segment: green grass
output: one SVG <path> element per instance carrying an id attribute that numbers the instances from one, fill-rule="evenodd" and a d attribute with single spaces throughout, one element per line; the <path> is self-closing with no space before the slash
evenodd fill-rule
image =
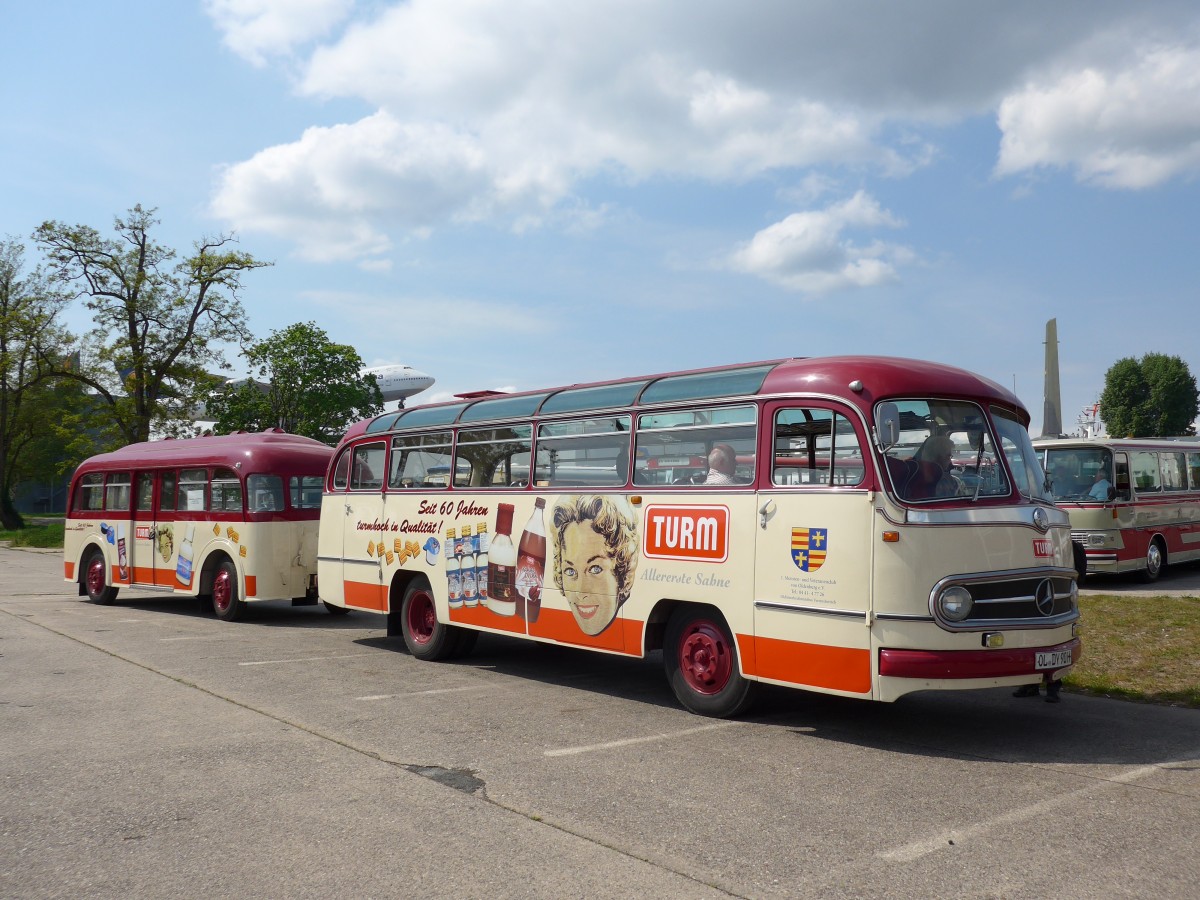
<path id="1" fill-rule="evenodd" d="M 1082 693 L 1159 704 L 1200 708 L 1200 597 L 1096 595 L 1081 597 L 1083 655 L 1064 683 L 1068 689 Z"/>
<path id="2" fill-rule="evenodd" d="M 24 528 L 10 531 L 0 530 L 0 541 L 11 541 L 11 546 L 16 547 L 49 548 L 62 548 L 64 540 L 64 524 L 61 520 L 47 524 L 38 524 L 28 525 Z"/>

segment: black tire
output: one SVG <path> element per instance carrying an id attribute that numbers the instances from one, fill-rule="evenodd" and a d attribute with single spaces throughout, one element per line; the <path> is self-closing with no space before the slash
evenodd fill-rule
<path id="1" fill-rule="evenodd" d="M 322 601 L 323 605 L 330 614 L 337 616 L 342 616 L 347 614 L 351 611 L 346 607 L 332 604 L 327 601 Z"/>
<path id="2" fill-rule="evenodd" d="M 1087 560 L 1086 551 L 1082 544 L 1072 541 L 1073 565 L 1077 574 L 1077 583 L 1082 584 L 1087 574 Z"/>
<path id="3" fill-rule="evenodd" d="M 244 611 L 245 603 L 240 598 L 239 593 L 237 568 L 231 560 L 225 558 L 218 565 L 213 578 L 211 601 L 213 612 L 219 620 L 230 622 L 237 620 Z"/>
<path id="4" fill-rule="evenodd" d="M 719 718 L 732 717 L 745 710 L 752 702 L 757 684 L 746 679 L 739 672 L 736 644 L 722 614 L 712 606 L 687 606 L 676 609 L 668 623 L 663 647 L 664 667 L 668 682 L 677 699 L 686 709 L 701 715 Z"/>
<path id="5" fill-rule="evenodd" d="M 1141 573 L 1141 580 L 1146 583 L 1152 583 L 1158 580 L 1167 563 L 1167 556 L 1165 547 L 1160 537 L 1154 537 L 1148 547 L 1146 559 L 1146 567 Z"/>
<path id="6" fill-rule="evenodd" d="M 437 620 L 435 600 L 428 582 L 424 577 L 417 577 L 410 582 L 406 590 L 401 604 L 400 617 L 401 634 L 409 651 L 415 658 L 426 661 L 438 661 L 454 656 L 459 645 L 457 630 Z"/>
<path id="7" fill-rule="evenodd" d="M 103 551 L 95 547 L 86 555 L 81 574 L 81 582 L 89 601 L 99 605 L 111 605 L 116 599 L 118 595 L 118 588 L 107 584 L 107 565 Z"/>
<path id="8" fill-rule="evenodd" d="M 464 628 L 452 626 L 451 629 L 455 636 L 456 641 L 456 645 L 453 652 L 453 657 L 464 657 L 470 654 L 473 650 L 479 636 L 479 632 L 473 629 Z"/>

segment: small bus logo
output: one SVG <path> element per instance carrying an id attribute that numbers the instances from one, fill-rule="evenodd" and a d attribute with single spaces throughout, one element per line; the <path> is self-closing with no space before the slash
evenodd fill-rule
<path id="1" fill-rule="evenodd" d="M 791 551 L 793 562 L 801 571 L 812 572 L 819 570 L 825 561 L 828 550 L 828 528 L 792 528 Z"/>
<path id="2" fill-rule="evenodd" d="M 1033 546 L 1034 556 L 1037 558 L 1053 558 L 1054 554 L 1052 541 L 1048 539 L 1033 539 Z"/>
<path id="3" fill-rule="evenodd" d="M 724 506 L 684 506 L 650 505 L 646 508 L 643 551 L 648 558 L 720 563 L 727 559 L 729 538 L 729 508 Z"/>

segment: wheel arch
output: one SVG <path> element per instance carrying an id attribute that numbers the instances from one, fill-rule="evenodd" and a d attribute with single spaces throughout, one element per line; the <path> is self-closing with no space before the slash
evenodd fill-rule
<path id="1" fill-rule="evenodd" d="M 246 597 L 245 570 L 236 553 L 231 551 L 229 547 L 222 545 L 217 545 L 206 548 L 199 567 L 199 576 L 194 585 L 194 595 L 202 597 L 211 596 L 213 583 L 218 568 L 222 562 L 227 560 L 232 562 L 238 578 L 238 595 L 243 601 Z"/>
<path id="2" fill-rule="evenodd" d="M 419 578 L 425 578 L 432 589 L 432 583 L 424 573 L 407 571 L 399 568 L 393 575 L 387 591 L 386 628 L 387 637 L 402 637 L 401 614 L 402 601 L 410 584 Z"/>
<path id="3" fill-rule="evenodd" d="M 81 544 L 75 559 L 76 582 L 79 596 L 87 595 L 86 580 L 86 567 L 84 563 L 91 555 L 94 550 L 98 550 L 105 559 L 105 586 L 113 586 L 111 568 L 111 564 L 102 542 L 94 538 L 90 538 Z"/>

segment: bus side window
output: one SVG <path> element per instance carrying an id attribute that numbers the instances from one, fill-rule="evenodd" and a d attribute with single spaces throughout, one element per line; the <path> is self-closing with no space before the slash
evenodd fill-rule
<path id="1" fill-rule="evenodd" d="M 1168 491 L 1182 491 L 1187 490 L 1188 484 L 1185 452 L 1164 452 L 1160 454 L 1163 490 Z"/>
<path id="2" fill-rule="evenodd" d="M 379 442 L 360 445 L 354 448 L 354 453 L 350 488 L 354 490 L 379 490 L 383 484 L 383 474 L 385 470 L 386 451 L 384 442 Z"/>
<path id="3" fill-rule="evenodd" d="M 175 471 L 167 471 L 160 474 L 160 492 L 158 506 L 158 510 L 173 512 L 176 506 L 176 493 L 177 477 Z"/>
<path id="4" fill-rule="evenodd" d="M 514 425 L 491 428 L 459 430 L 453 481 L 455 487 L 522 487 L 527 485 L 530 475 L 530 459 L 532 452 L 532 425 Z"/>
<path id="5" fill-rule="evenodd" d="M 1194 491 L 1200 491 L 1200 453 L 1187 453 L 1187 459 L 1190 489 Z"/>
<path id="6" fill-rule="evenodd" d="M 226 468 L 219 468 L 214 471 L 211 488 L 212 497 L 211 506 L 214 511 L 237 512 L 242 512 L 242 491 L 240 482 L 235 472 Z"/>
<path id="7" fill-rule="evenodd" d="M 352 455 L 352 450 L 347 447 L 342 453 L 338 459 L 334 470 L 333 479 L 333 489 L 346 490 L 348 483 L 348 477 L 350 462 Z"/>
<path id="8" fill-rule="evenodd" d="M 275 475 L 254 474 L 247 477 L 247 494 L 250 512 L 272 512 L 284 510 L 283 486 L 282 477 Z M 293 509 L 298 507 L 293 494 Z"/>
<path id="9" fill-rule="evenodd" d="M 539 428 L 535 482 L 538 487 L 557 486 L 617 486 L 626 484 L 628 473 L 630 415 L 560 422 L 544 423 Z"/>
<path id="10" fill-rule="evenodd" d="M 1149 451 L 1136 451 L 1131 454 L 1131 470 L 1134 487 L 1139 494 L 1146 493 L 1152 493 L 1161 491 L 1161 487 L 1158 453 Z"/>
<path id="11" fill-rule="evenodd" d="M 755 406 L 733 406 L 673 412 L 639 414 L 634 455 L 634 483 L 641 485 L 748 485 L 754 482 L 756 467 L 757 411 Z M 733 473 L 710 470 L 710 457 L 718 447 L 717 460 L 727 462 L 732 450 Z"/>
<path id="12" fill-rule="evenodd" d="M 141 512 L 148 512 L 153 510 L 153 495 L 154 473 L 150 472 L 140 472 L 137 478 L 136 501 L 136 509 Z"/>
<path id="13" fill-rule="evenodd" d="M 850 486 L 860 484 L 866 475 L 862 449 L 852 424 L 845 416 L 823 409 L 797 408 L 778 410 L 775 420 L 772 484 L 791 486 Z"/>
<path id="14" fill-rule="evenodd" d="M 193 512 L 206 510 L 207 476 L 207 469 L 183 469 L 180 474 L 177 507 L 178 511 L 188 511 Z"/>
<path id="15" fill-rule="evenodd" d="M 393 437 L 388 483 L 389 489 L 445 488 L 449 484 L 452 432 L 439 432 L 427 434 Z"/>
<path id="16" fill-rule="evenodd" d="M 106 491 L 105 509 L 112 511 L 126 511 L 130 509 L 130 496 L 131 476 L 129 472 L 109 473 Z"/>
<path id="17" fill-rule="evenodd" d="M 1129 464 L 1127 454 L 1122 452 L 1115 453 L 1116 486 L 1117 498 L 1128 502 L 1131 498 L 1131 484 Z"/>
<path id="18" fill-rule="evenodd" d="M 104 473 L 92 473 L 83 476 L 77 490 L 75 498 L 75 508 L 82 511 L 103 511 L 104 491 Z"/>

